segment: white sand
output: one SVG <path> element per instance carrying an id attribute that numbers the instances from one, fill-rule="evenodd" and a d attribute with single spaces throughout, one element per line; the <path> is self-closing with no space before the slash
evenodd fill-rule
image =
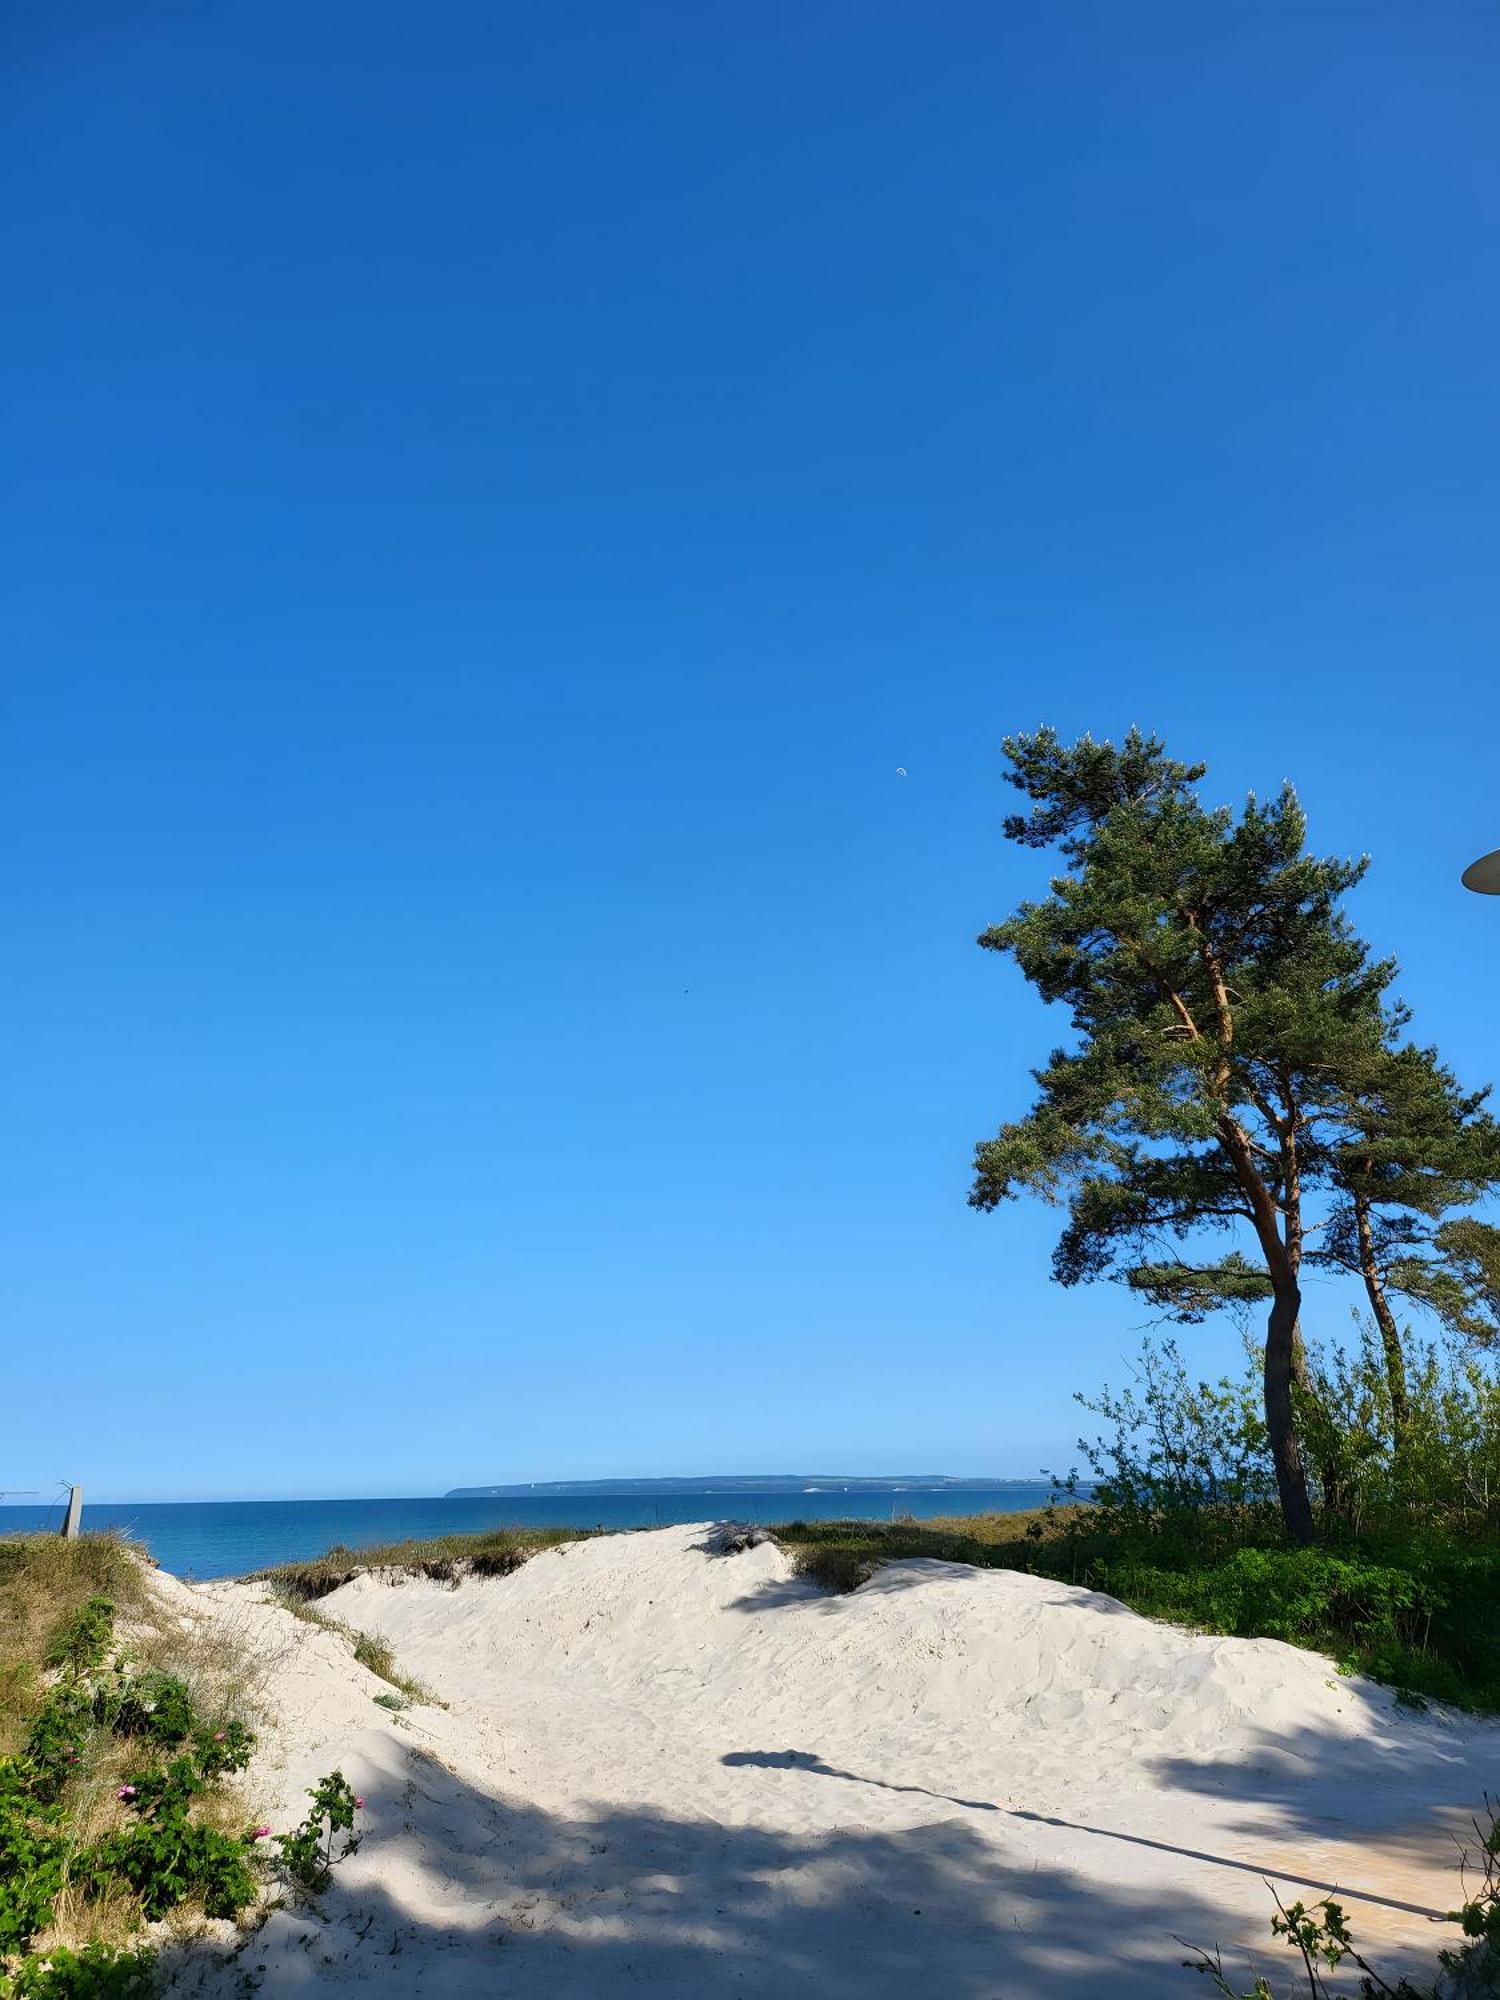
<path id="1" fill-rule="evenodd" d="M 1291 1973 L 1290 1955 L 1268 1941 L 1269 1875 L 1288 1898 L 1336 1886 L 1383 1967 L 1431 1967 L 1442 1932 L 1425 1915 L 1453 1905 L 1455 1835 L 1500 1777 L 1500 1725 L 1401 1712 L 1388 1691 L 1338 1677 L 1327 1660 L 1276 1643 L 1195 1637 L 1142 1620 L 1108 1597 L 1020 1575 L 921 1561 L 893 1565 L 853 1596 L 829 1597 L 795 1581 L 774 1546 L 717 1558 L 696 1549 L 704 1529 L 676 1528 L 576 1544 L 535 1558 L 513 1577 L 460 1584 L 361 1577 L 321 1608 L 391 1642 L 399 1664 L 450 1704 L 389 1715 L 343 1643 L 261 1603 L 256 1585 L 206 1585 L 192 1599 L 241 1624 L 271 1666 L 267 1693 L 283 1719 L 249 1778 L 278 1828 L 300 1816 L 303 1788 L 336 1764 L 368 1798 L 363 1845 L 318 1908 L 277 1911 L 207 1991 L 289 1993 L 358 1981 L 389 1995 L 660 1996 L 829 1996 L 829 2000 L 1075 2000 L 1205 1994 L 1171 1934 L 1224 1947 L 1227 1967 Z"/>

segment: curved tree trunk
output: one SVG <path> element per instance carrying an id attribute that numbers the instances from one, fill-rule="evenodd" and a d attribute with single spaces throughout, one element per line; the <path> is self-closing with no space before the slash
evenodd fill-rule
<path id="1" fill-rule="evenodd" d="M 1301 1294 L 1295 1281 L 1278 1283 L 1269 1318 L 1264 1353 L 1264 1394 L 1268 1439 L 1271 1448 L 1283 1518 L 1289 1538 L 1300 1545 L 1312 1542 L 1314 1534 L 1313 1514 L 1296 1429 L 1292 1392 Z"/>
<path id="2" fill-rule="evenodd" d="M 1294 1420 L 1299 1413 L 1314 1416 L 1314 1454 L 1324 1510 L 1335 1517 L 1343 1512 L 1346 1498 L 1344 1471 L 1338 1452 L 1336 1427 L 1329 1421 L 1326 1408 L 1313 1383 L 1300 1323 L 1300 1313 L 1291 1335 L 1291 1373 Z M 1289 1077 L 1283 1081 L 1283 1116 L 1277 1123 L 1283 1174 L 1281 1201 L 1283 1217 L 1283 1239 L 1294 1282 L 1299 1286 L 1304 1243 L 1302 1207 L 1302 1160 L 1295 1101 Z"/>
<path id="3" fill-rule="evenodd" d="M 1296 1260 L 1280 1233 L 1281 1214 L 1259 1170 L 1247 1134 L 1232 1115 L 1222 1111 L 1218 1120 L 1218 1137 L 1247 1199 L 1274 1292 L 1264 1351 L 1263 1384 L 1268 1441 L 1272 1455 L 1284 1525 L 1289 1539 L 1300 1545 L 1314 1539 L 1313 1513 L 1296 1427 L 1293 1388 L 1299 1344 L 1300 1287 Z"/>
<path id="4" fill-rule="evenodd" d="M 1399 1456 L 1409 1428 L 1410 1406 L 1404 1354 L 1398 1327 L 1386 1293 L 1376 1252 L 1369 1199 L 1357 1191 L 1353 1194 L 1361 1272 L 1371 1309 L 1381 1337 L 1390 1399 L 1394 1453 Z"/>

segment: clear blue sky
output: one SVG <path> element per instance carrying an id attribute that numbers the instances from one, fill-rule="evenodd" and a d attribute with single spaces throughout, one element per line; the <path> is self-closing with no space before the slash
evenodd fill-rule
<path id="1" fill-rule="evenodd" d="M 16 5 L 7 8 L 3 55 L 5 564 L 3 1221 L 4 1487 L 80 1479 L 100 1498 L 422 1492 L 480 1480 L 803 1468 L 1023 1473 L 1072 1457 L 1071 1389 L 1120 1374 L 1140 1313 L 1120 1292 L 1052 1288 L 1048 1214 L 966 1209 L 972 1143 L 1017 1110 L 1062 1023 L 973 938 L 1047 872 L 1001 840 L 1000 737 L 1015 727 L 1158 728 L 1227 799 L 1295 777 L 1323 847 L 1376 857 L 1357 907 L 1430 1035 L 1470 1079 L 1500 1071 L 1500 909 L 1458 888 L 1460 867 L 1498 842 L 1500 17 L 1490 4 L 625 4 Z M 1188 1336 L 1208 1359 L 1234 1351 L 1230 1327 Z M 1313 1330 L 1347 1324 L 1327 1289 Z"/>

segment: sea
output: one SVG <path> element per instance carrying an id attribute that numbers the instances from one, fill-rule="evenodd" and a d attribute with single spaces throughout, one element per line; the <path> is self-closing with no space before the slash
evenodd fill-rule
<path id="1" fill-rule="evenodd" d="M 84 1504 L 84 1531 L 114 1529 L 144 1544 L 161 1568 L 193 1581 L 240 1575 L 275 1564 L 310 1559 L 339 1544 L 353 1550 L 401 1541 L 509 1527 L 641 1528 L 726 1519 L 764 1523 L 794 1520 L 925 1518 L 1031 1509 L 1047 1503 L 1047 1483 L 1021 1482 L 954 1491 L 714 1493 L 675 1492 L 668 1496 L 652 1495 L 478 1499 L 418 1498 L 109 1504 Z M 0 1534 L 59 1529 L 63 1512 L 61 1503 L 52 1506 L 0 1505 Z"/>

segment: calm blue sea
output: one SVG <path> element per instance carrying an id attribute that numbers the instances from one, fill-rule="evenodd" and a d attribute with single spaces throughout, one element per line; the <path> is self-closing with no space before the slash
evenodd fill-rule
<path id="1" fill-rule="evenodd" d="M 163 1569 L 196 1580 L 237 1575 L 277 1563 L 311 1558 L 338 1544 L 357 1549 L 406 1539 L 520 1526 L 645 1527 L 721 1519 L 773 1522 L 794 1519 L 890 1519 L 895 1512 L 923 1518 L 969 1513 L 1020 1511 L 1046 1504 L 1047 1486 L 1014 1484 L 956 1494 L 908 1492 L 898 1494 L 676 1493 L 669 1497 L 472 1499 L 386 1499 L 85 1505 L 84 1530 L 117 1528 L 145 1544 Z M 0 1506 L 0 1533 L 56 1528 L 62 1520 L 62 1507 Z"/>

